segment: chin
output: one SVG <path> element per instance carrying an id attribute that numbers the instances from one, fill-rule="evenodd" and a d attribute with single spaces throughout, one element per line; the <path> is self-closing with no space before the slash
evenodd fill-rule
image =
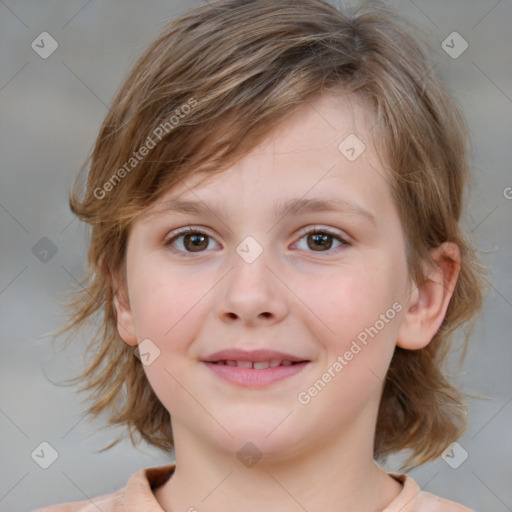
<path id="1" fill-rule="evenodd" d="M 222 440 L 218 439 L 213 441 L 221 450 L 227 454 L 234 454 L 240 458 L 246 455 L 260 457 L 264 460 L 272 460 L 284 458 L 294 455 L 298 447 L 302 444 L 306 436 L 301 434 L 296 430 L 292 430 L 290 425 L 279 425 L 282 418 L 278 421 L 259 421 L 257 422 L 232 424 L 229 431 L 233 437 L 226 436 L 222 436 Z M 255 415 L 251 418 L 257 418 Z"/>

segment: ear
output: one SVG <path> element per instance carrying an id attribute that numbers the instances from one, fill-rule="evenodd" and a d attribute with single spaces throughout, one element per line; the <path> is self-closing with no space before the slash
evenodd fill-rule
<path id="1" fill-rule="evenodd" d="M 427 276 L 424 282 L 419 285 L 412 284 L 406 311 L 399 329 L 396 345 L 405 349 L 414 350 L 423 348 L 428 345 L 442 324 L 459 275 L 460 267 L 460 251 L 457 245 L 449 242 L 445 242 L 430 252 L 435 263 L 427 269 Z"/>
<path id="2" fill-rule="evenodd" d="M 119 287 L 117 292 L 116 292 L 113 300 L 113 304 L 116 311 L 117 325 L 117 329 L 121 338 L 129 345 L 133 346 L 137 346 L 138 342 L 135 332 L 132 312 L 130 307 L 128 294 L 124 284 Z"/>

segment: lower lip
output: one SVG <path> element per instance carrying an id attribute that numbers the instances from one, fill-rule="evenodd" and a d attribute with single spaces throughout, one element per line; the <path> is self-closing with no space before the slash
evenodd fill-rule
<path id="1" fill-rule="evenodd" d="M 205 362 L 206 366 L 217 376 L 229 382 L 245 387 L 262 387 L 287 378 L 297 374 L 304 369 L 308 362 L 302 362 L 287 366 L 270 367 L 265 369 L 261 369 L 245 368 L 220 364 Z"/>

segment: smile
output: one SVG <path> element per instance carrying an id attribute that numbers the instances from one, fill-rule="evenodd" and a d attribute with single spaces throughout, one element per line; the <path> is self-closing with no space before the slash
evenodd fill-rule
<path id="1" fill-rule="evenodd" d="M 259 369 L 264 369 L 277 367 L 282 366 L 290 366 L 298 363 L 287 360 L 281 360 L 273 359 L 275 360 L 263 361 L 257 361 L 259 362 L 240 360 L 242 361 L 232 360 L 221 360 L 213 363 L 215 364 L 226 365 L 232 367 L 248 368 Z"/>
<path id="2" fill-rule="evenodd" d="M 203 362 L 211 371 L 216 377 L 233 384 L 243 387 L 255 388 L 269 386 L 272 384 L 294 376 L 301 372 L 311 361 L 306 361 L 294 362 L 286 360 L 281 361 L 277 360 L 253 362 L 249 361 L 222 360 L 214 362 Z"/>

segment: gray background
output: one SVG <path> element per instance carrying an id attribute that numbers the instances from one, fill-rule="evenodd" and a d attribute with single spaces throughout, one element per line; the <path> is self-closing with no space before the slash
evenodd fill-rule
<path id="1" fill-rule="evenodd" d="M 1 325 L 0 424 L 1 439 L 0 511 L 24 511 L 67 500 L 81 500 L 115 490 L 124 485 L 130 475 L 141 468 L 170 462 L 165 455 L 150 447 L 133 448 L 128 441 L 102 454 L 95 453 L 119 433 L 83 419 L 84 406 L 74 388 L 52 384 L 78 373 L 86 334 L 63 353 L 54 350 L 49 333 L 65 321 L 59 302 L 84 274 L 88 231 L 68 210 L 68 193 L 74 175 L 90 151 L 113 94 L 140 53 L 166 22 L 201 1 L 86 1 L 0 0 L 0 153 L 1 157 L 0 220 L 1 237 L 0 304 Z M 512 202 L 503 191 L 512 185 L 511 165 L 512 101 L 512 4 L 510 0 L 408 0 L 392 2 L 405 16 L 425 28 L 434 49 L 432 61 L 465 111 L 474 144 L 474 186 L 465 221 L 466 230 L 473 234 L 493 275 L 493 285 L 486 299 L 484 314 L 476 326 L 460 380 L 466 390 L 489 397 L 470 401 L 469 428 L 459 442 L 470 456 L 455 470 L 441 459 L 410 472 L 423 489 L 446 496 L 479 510 L 502 512 L 512 509 L 511 373 L 512 266 L 510 224 Z M 59 457 L 46 471 L 37 465 L 30 454 L 44 440 L 57 450 Z M 453 31 L 459 32 L 470 46 L 460 57 L 453 59 L 442 50 L 441 43 Z M 58 49 L 45 60 L 31 48 L 31 42 L 45 30 L 58 41 Z M 43 236 L 51 240 L 58 252 L 44 264 L 31 250 Z M 396 470 L 397 457 L 389 462 L 389 470 Z"/>

